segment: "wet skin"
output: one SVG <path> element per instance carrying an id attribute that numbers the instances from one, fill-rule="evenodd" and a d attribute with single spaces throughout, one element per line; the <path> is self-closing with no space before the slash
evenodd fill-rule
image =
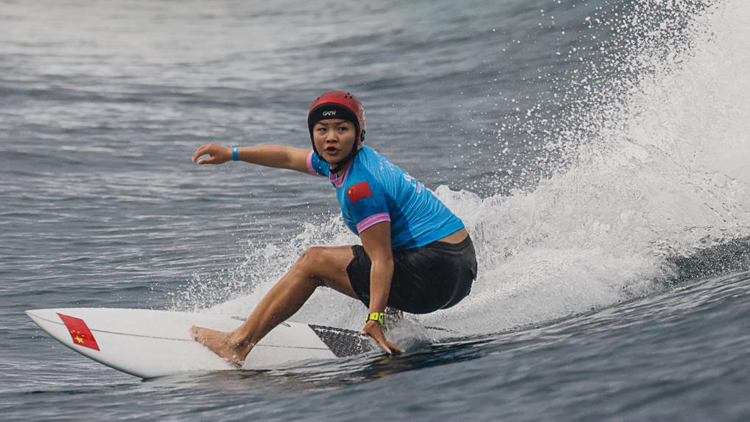
<path id="1" fill-rule="evenodd" d="M 356 299 L 346 269 L 353 256 L 350 246 L 336 247 L 313 247 L 304 252 L 300 258 L 261 301 L 244 323 L 233 332 L 223 332 L 202 327 L 191 327 L 191 336 L 235 367 L 240 367 L 254 346 L 277 325 L 292 316 L 308 299 L 317 287 L 326 286 Z M 336 118 L 319 121 L 313 128 L 313 141 L 318 152 L 327 162 L 335 165 L 344 159 L 354 147 L 361 148 L 354 123 Z M 303 171 L 306 167 L 306 155 L 293 148 L 282 148 L 286 153 L 272 153 L 267 149 L 257 147 L 248 149 L 248 159 L 243 159 L 244 151 L 239 154 L 243 161 Z M 390 255 L 390 222 L 382 222 L 362 233 L 363 246 L 373 258 L 373 262 L 379 262 L 378 255 Z M 193 161 L 202 164 L 220 164 L 228 161 L 231 154 L 227 148 L 214 145 L 206 145 L 200 147 L 193 156 Z M 399 346 L 387 340 L 377 322 L 369 321 L 362 330 L 362 334 L 369 335 L 389 354 L 404 352 Z M 375 306 L 377 311 L 384 311 L 387 298 L 387 289 Z M 209 159 L 199 159 L 204 154 L 211 155 Z M 390 280 L 389 275 L 387 286 L 382 286 L 389 288 Z M 349 165 L 338 172 L 343 173 Z"/>

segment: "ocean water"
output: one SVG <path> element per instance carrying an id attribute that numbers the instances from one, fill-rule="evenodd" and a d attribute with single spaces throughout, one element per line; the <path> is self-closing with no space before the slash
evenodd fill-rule
<path id="1" fill-rule="evenodd" d="M 616 420 L 743 421 L 750 419 L 750 149 L 750 46 L 750 4 L 742 0 L 616 0 L 322 1 L 22 1 L 0 0 L 0 420 L 366 420 Z M 390 334 L 408 354 L 389 358 L 377 353 L 336 360 L 308 361 L 267 371 L 225 371 L 140 380 L 89 361 L 48 337 L 22 313 L 26 309 L 60 307 L 129 307 L 246 315 L 307 246 L 357 243 L 344 227 L 330 187 L 318 178 L 247 165 L 195 166 L 189 159 L 199 144 L 253 145 L 276 143 L 304 147 L 310 143 L 305 123 L 307 107 L 316 96 L 329 89 L 346 89 L 361 97 L 367 109 L 368 143 L 430 187 L 465 221 L 477 248 L 480 274 L 469 297 L 452 309 L 408 318 Z M 320 289 L 293 320 L 358 329 L 367 310 L 357 302 Z M 442 326 L 444 335 L 425 331 L 424 326 Z"/>

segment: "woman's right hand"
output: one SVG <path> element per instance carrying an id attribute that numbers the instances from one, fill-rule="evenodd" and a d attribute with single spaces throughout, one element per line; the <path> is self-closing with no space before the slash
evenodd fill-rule
<path id="1" fill-rule="evenodd" d="M 230 148 L 214 144 L 206 144 L 199 147 L 193 155 L 192 158 L 193 162 L 200 164 L 222 164 L 232 160 L 232 154 Z M 209 155 L 209 158 L 199 158 L 205 155 Z"/>

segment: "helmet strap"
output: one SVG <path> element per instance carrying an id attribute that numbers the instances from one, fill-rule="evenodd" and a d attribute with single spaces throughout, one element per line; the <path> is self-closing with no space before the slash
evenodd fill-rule
<path id="1" fill-rule="evenodd" d="M 353 146 L 351 150 L 343 160 L 331 167 L 331 171 L 334 173 L 338 173 L 340 171 L 355 157 L 359 150 L 358 148 L 358 140 Z"/>

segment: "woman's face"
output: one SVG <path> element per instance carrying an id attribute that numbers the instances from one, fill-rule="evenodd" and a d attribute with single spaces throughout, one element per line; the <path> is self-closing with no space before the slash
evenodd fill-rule
<path id="1" fill-rule="evenodd" d="M 313 128 L 313 139 L 317 152 L 327 162 L 331 164 L 336 164 L 343 160 L 354 148 L 360 149 L 361 145 L 355 145 L 357 141 L 356 127 L 352 122 L 340 119 L 325 119 L 316 123 Z"/>

